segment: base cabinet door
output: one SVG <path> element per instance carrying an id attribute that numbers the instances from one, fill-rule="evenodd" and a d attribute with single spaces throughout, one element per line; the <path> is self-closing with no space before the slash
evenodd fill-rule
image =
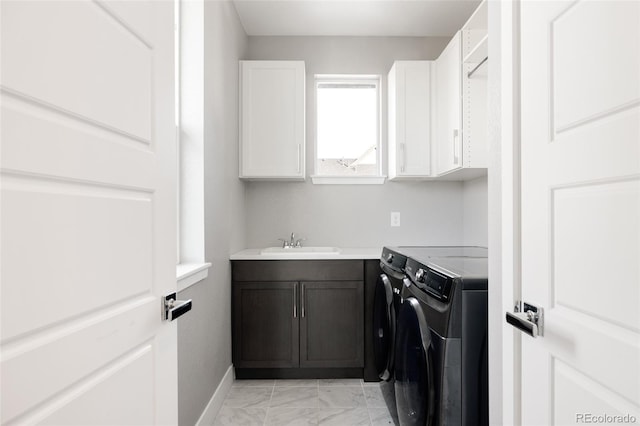
<path id="1" fill-rule="evenodd" d="M 300 282 L 300 367 L 334 368 L 347 367 L 364 367 L 364 283 L 360 281 L 328 281 L 326 282 Z"/>
<path id="2" fill-rule="evenodd" d="M 299 363 L 299 325 L 297 301 L 299 282 L 243 282 L 233 284 L 233 361 L 235 366 L 241 368 L 284 368 L 297 367 Z"/>

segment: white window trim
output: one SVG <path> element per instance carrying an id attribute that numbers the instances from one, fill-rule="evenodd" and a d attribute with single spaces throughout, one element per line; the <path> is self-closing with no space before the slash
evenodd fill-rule
<path id="1" fill-rule="evenodd" d="M 178 262 L 176 269 L 177 292 L 181 291 L 205 279 L 212 264 L 205 261 L 204 224 L 204 72 L 203 64 L 204 60 L 204 0 L 176 0 L 177 54 L 177 92 L 176 99 L 178 115 L 177 147 L 178 165 Z"/>
<path id="2" fill-rule="evenodd" d="M 313 103 L 314 143 L 313 168 L 314 172 L 318 169 L 317 140 L 318 129 L 317 120 L 317 94 L 318 84 L 324 82 L 350 82 L 368 80 L 375 80 L 378 93 L 377 100 L 377 147 L 376 151 L 377 161 L 377 174 L 368 176 L 346 176 L 324 175 L 314 174 L 310 176 L 313 184 L 383 184 L 387 178 L 382 172 L 382 110 L 382 76 L 370 74 L 315 74 L 314 79 Z"/>
<path id="3" fill-rule="evenodd" d="M 176 268 L 177 292 L 182 291 L 191 286 L 207 278 L 208 274 L 208 270 L 211 266 L 211 263 L 196 263 L 192 264 L 184 263 L 179 263 Z"/>

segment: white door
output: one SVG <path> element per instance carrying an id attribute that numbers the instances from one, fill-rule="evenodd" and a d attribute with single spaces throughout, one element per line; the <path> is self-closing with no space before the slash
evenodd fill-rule
<path id="1" fill-rule="evenodd" d="M 545 308 L 543 336 L 538 338 L 522 336 L 522 418 L 524 424 L 539 425 L 640 422 L 640 1 L 522 1 L 521 6 L 522 147 L 522 300 Z"/>
<path id="2" fill-rule="evenodd" d="M 169 1 L 148 2 L 78 1 L 1 1 L 1 85 L 2 138 L 1 179 L 2 195 L 1 242 L 1 424 L 28 424 L 175 424 L 177 420 L 176 324 L 161 321 L 161 296 L 175 289 L 175 148 L 173 61 L 173 4 Z"/>

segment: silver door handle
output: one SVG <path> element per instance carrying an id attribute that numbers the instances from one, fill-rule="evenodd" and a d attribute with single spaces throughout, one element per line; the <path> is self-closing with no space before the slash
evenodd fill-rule
<path id="1" fill-rule="evenodd" d="M 304 318 L 305 316 L 305 298 L 304 300 L 305 294 L 305 285 L 304 282 L 301 286 L 301 317 Z"/>
<path id="2" fill-rule="evenodd" d="M 543 336 L 544 312 L 543 308 L 523 302 L 517 301 L 514 309 L 514 313 L 506 312 L 506 321 L 508 323 L 532 337 Z"/>
<path id="3" fill-rule="evenodd" d="M 162 316 L 163 320 L 172 321 L 176 319 L 192 309 L 192 301 L 191 299 L 184 301 L 176 300 L 177 295 L 176 293 L 172 293 L 165 296 L 162 301 L 162 309 L 163 313 Z"/>
<path id="4" fill-rule="evenodd" d="M 297 318 L 297 291 L 298 283 L 295 283 L 293 289 L 293 318 Z"/>
<path id="5" fill-rule="evenodd" d="M 454 128 L 453 133 L 453 161 L 455 165 L 458 165 L 459 161 L 458 148 L 459 134 L 459 130 Z"/>

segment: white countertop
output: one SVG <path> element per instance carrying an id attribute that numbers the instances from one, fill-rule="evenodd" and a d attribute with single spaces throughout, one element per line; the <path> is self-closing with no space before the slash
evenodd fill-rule
<path id="1" fill-rule="evenodd" d="M 368 259 L 379 259 L 382 252 L 382 247 L 369 247 L 361 248 L 341 247 L 337 253 L 296 253 L 294 248 L 288 253 L 261 254 L 261 249 L 246 249 L 231 255 L 229 260 L 327 260 Z"/>

